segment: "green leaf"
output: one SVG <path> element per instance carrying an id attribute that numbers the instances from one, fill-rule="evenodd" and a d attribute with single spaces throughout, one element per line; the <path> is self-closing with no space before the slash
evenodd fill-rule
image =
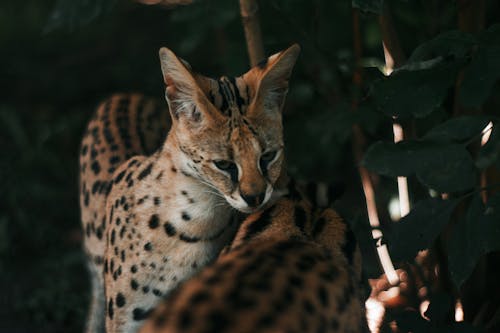
<path id="1" fill-rule="evenodd" d="M 459 101 L 462 106 L 470 108 L 477 107 L 483 104 L 490 95 L 494 85 L 500 79 L 500 43 L 480 45 L 471 63 L 465 70 L 463 80 L 459 90 Z"/>
<path id="2" fill-rule="evenodd" d="M 388 77 L 382 80 L 377 81 L 373 84 L 371 93 L 378 110 L 391 117 L 423 117 L 431 113 L 442 104 L 448 93 L 448 90 L 454 82 L 457 70 L 457 65 L 441 65 L 426 69 L 418 70 L 404 70 L 396 71 Z"/>
<path id="3" fill-rule="evenodd" d="M 479 259 L 487 253 L 500 250 L 500 193 L 490 198 L 486 206 L 482 202 L 480 195 L 478 193 L 473 199 L 471 203 L 464 219 L 460 220 L 454 229 L 448 247 L 449 270 L 453 281 L 458 288 L 462 285 L 473 271 Z"/>
<path id="4" fill-rule="evenodd" d="M 381 12 L 382 7 L 383 3 L 383 0 L 352 0 L 352 7 L 357 8 L 358 8 L 363 11 L 367 12 L 371 12 L 376 14 L 380 14 Z"/>
<path id="5" fill-rule="evenodd" d="M 440 192 L 454 192 L 468 189 L 473 187 L 475 183 L 475 175 L 476 171 L 474 163 L 470 155 L 463 146 L 456 144 L 447 144 L 441 145 L 431 142 L 406 140 L 398 143 L 381 142 L 377 142 L 369 147 L 363 158 L 362 164 L 371 170 L 380 174 L 394 177 L 401 176 L 408 176 L 415 173 L 420 181 L 425 185 Z"/>
<path id="6" fill-rule="evenodd" d="M 416 48 L 408 59 L 408 63 L 414 63 L 439 58 L 443 58 L 451 56 L 457 58 L 465 58 L 470 51 L 471 48 L 477 43 L 477 39 L 471 34 L 455 30 L 451 31 L 448 31 L 441 34 L 430 40 L 423 43 Z"/>
<path id="7" fill-rule="evenodd" d="M 415 160 L 418 167 L 416 175 L 419 181 L 428 187 L 442 193 L 447 192 L 456 192 L 470 189 L 474 187 L 476 180 L 476 167 L 470 155 L 464 147 L 460 145 L 453 144 L 431 149 L 423 155 L 422 160 Z"/>
<path id="8" fill-rule="evenodd" d="M 459 117 L 453 118 L 431 129 L 423 138 L 425 140 L 441 142 L 454 142 L 461 143 L 469 140 L 475 136 L 480 134 L 481 132 L 486 126 L 490 120 L 490 118 L 485 116 L 463 116 Z"/>
<path id="9" fill-rule="evenodd" d="M 429 248 L 448 222 L 453 211 L 458 201 L 454 199 L 450 200 L 443 200 L 435 198 L 418 201 L 409 214 L 393 225 L 388 235 L 388 245 L 392 258 L 397 261 L 404 260 L 412 260 L 419 251 Z"/>
<path id="10" fill-rule="evenodd" d="M 424 148 L 422 143 L 414 141 L 403 141 L 396 144 L 394 143 L 380 141 L 371 145 L 367 150 L 362 160 L 361 164 L 365 166 L 370 170 L 380 174 L 394 177 L 401 176 L 408 176 L 416 172 L 417 168 L 417 163 L 415 163 L 415 159 Z"/>

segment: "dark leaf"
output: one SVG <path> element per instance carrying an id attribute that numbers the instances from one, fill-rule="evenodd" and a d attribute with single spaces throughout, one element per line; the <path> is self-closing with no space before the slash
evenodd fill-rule
<path id="1" fill-rule="evenodd" d="M 451 56 L 457 58 L 464 58 L 470 51 L 470 50 L 477 42 L 476 38 L 471 34 L 455 30 L 445 32 L 428 41 L 424 42 L 415 49 L 408 60 L 408 63 L 414 63 L 439 58 L 445 58 Z"/>
<path id="2" fill-rule="evenodd" d="M 416 204 L 409 214 L 393 225 L 393 229 L 388 234 L 388 244 L 390 252 L 394 260 L 398 261 L 403 260 L 412 260 L 419 251 L 429 248 L 440 233 L 444 226 L 448 223 L 450 216 L 459 200 L 443 200 L 434 198 L 420 201 Z"/>
<path id="3" fill-rule="evenodd" d="M 464 77 L 459 92 L 459 101 L 463 106 L 468 108 L 477 107 L 484 103 L 486 99 L 490 96 L 493 87 L 500 77 L 500 43 L 496 42 L 495 44 L 484 44 L 480 45 L 471 63 L 466 69 L 464 73 Z"/>
<path id="4" fill-rule="evenodd" d="M 380 14 L 382 8 L 383 0 L 352 0 L 352 5 L 354 8 L 358 8 L 363 11 L 375 13 L 376 14 Z"/>
<path id="5" fill-rule="evenodd" d="M 431 68 L 419 70 L 403 70 L 397 71 L 385 79 L 377 81 L 373 84 L 371 93 L 378 109 L 385 114 L 392 117 L 422 117 L 428 115 L 441 105 L 447 95 L 449 89 L 454 82 L 457 70 L 457 65 L 439 65 Z"/>
<path id="6" fill-rule="evenodd" d="M 481 133 L 490 120 L 487 116 L 461 116 L 459 117 L 453 118 L 431 129 L 423 138 L 425 140 L 441 142 L 452 142 L 461 143 L 466 141 Z"/>
<path id="7" fill-rule="evenodd" d="M 480 196 L 478 193 L 472 200 L 465 218 L 461 220 L 455 227 L 451 237 L 448 249 L 449 257 L 449 268 L 452 279 L 458 288 L 461 286 L 472 272 L 481 256 L 490 252 L 500 250 L 500 195 L 498 194 L 490 198 L 485 207 Z"/>
<path id="8" fill-rule="evenodd" d="M 436 143 L 421 141 L 412 141 L 408 140 L 397 143 L 378 142 L 369 147 L 363 159 L 362 164 L 371 170 L 380 174 L 394 177 L 401 176 L 408 176 L 415 173 L 421 182 L 428 187 L 441 192 L 453 192 L 468 189 L 474 186 L 475 180 L 475 166 L 470 155 L 462 145 L 453 144 L 437 145 Z"/>
<path id="9" fill-rule="evenodd" d="M 415 163 L 415 157 L 417 157 L 425 147 L 421 142 L 411 141 L 403 141 L 397 144 L 388 142 L 379 141 L 371 145 L 366 152 L 361 163 L 370 170 L 380 174 L 394 177 L 399 176 L 408 176 L 416 172 L 417 168 L 417 163 Z"/>
<path id="10" fill-rule="evenodd" d="M 72 31 L 79 27 L 87 24 L 101 15 L 107 13 L 114 7 L 118 0 L 58 0 L 52 11 L 44 30 L 46 32 L 50 32 L 57 29 L 66 28 Z"/>
<path id="11" fill-rule="evenodd" d="M 470 189 L 474 187 L 476 180 L 476 167 L 470 155 L 464 147 L 460 145 L 451 144 L 444 146 L 438 147 L 431 149 L 426 153 L 422 154 L 423 158 L 414 162 L 419 166 L 416 174 L 419 181 L 428 187 L 442 193 L 449 192 L 455 192 Z"/>

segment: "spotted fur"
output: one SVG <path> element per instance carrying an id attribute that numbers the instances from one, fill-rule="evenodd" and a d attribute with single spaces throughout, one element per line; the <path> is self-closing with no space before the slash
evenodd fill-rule
<path id="1" fill-rule="evenodd" d="M 227 332 L 236 333 L 267 332 L 295 332 L 299 333 L 314 332 L 366 332 L 367 327 L 360 292 L 360 258 L 355 241 L 347 236 L 351 233 L 340 217 L 330 208 L 315 213 L 306 201 L 292 197 L 281 198 L 274 206 L 260 212 L 252 214 L 242 223 L 231 246 L 225 250 L 214 264 L 204 269 L 200 274 L 184 283 L 156 309 L 140 333 L 175 333 Z"/>
<path id="2" fill-rule="evenodd" d="M 266 66 L 253 68 L 240 77 L 213 79 L 194 73 L 186 62 L 182 61 L 166 48 L 159 51 L 169 112 L 156 107 L 139 95 L 115 96 L 102 104 L 88 127 L 82 143 L 80 164 L 81 172 L 80 186 L 83 227 L 85 231 L 85 247 L 93 280 L 93 299 L 87 327 L 87 332 L 103 332 L 105 325 L 107 332 L 134 332 L 157 302 L 179 284 L 213 260 L 234 234 L 236 226 L 234 219 L 236 210 L 247 213 L 255 211 L 264 206 L 280 186 L 284 155 L 282 134 L 281 113 L 291 71 L 299 51 L 298 45 L 268 58 Z"/>

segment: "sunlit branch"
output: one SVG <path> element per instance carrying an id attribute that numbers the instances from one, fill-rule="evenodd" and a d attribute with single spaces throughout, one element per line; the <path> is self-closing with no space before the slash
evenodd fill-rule
<path id="1" fill-rule="evenodd" d="M 256 0 L 240 0 L 240 12 L 242 19 L 250 62 L 251 66 L 257 65 L 260 61 L 264 59 L 264 51 L 259 20 L 258 13 L 259 8 Z"/>

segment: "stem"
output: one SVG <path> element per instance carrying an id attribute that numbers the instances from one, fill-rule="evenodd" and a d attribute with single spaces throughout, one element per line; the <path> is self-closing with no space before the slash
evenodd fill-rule
<path id="1" fill-rule="evenodd" d="M 240 0 L 240 11 L 246 39 L 248 52 L 251 66 L 257 65 L 260 61 L 264 59 L 264 51 L 259 20 L 258 13 L 258 5 L 256 0 Z"/>
<path id="2" fill-rule="evenodd" d="M 398 36 L 394 27 L 392 19 L 387 2 L 384 2 L 381 14 L 379 18 L 379 23 L 381 31 L 385 62 L 385 74 L 390 75 L 393 71 L 395 69 L 401 66 L 405 61 L 405 56 L 400 44 Z M 402 218 L 409 213 L 410 209 L 408 186 L 407 177 L 397 177 L 399 197 L 400 214 Z M 404 139 L 404 131 L 402 126 L 395 118 L 393 124 L 394 142 L 396 143 Z"/>
<path id="3" fill-rule="evenodd" d="M 380 243 L 383 236 L 381 229 L 377 209 L 374 188 L 369 171 L 364 167 L 360 165 L 363 154 L 363 148 L 365 139 L 360 127 L 357 124 L 353 126 L 353 150 L 361 180 L 365 197 L 369 221 L 372 228 L 372 236 L 377 242 L 377 253 L 384 272 L 390 284 L 394 285 L 399 282 L 399 278 L 395 270 L 387 249 L 386 245 Z M 359 20 L 359 11 L 354 8 L 352 13 L 353 23 L 353 43 L 355 59 L 355 69 L 353 75 L 353 83 L 359 92 L 362 88 L 363 81 L 361 64 L 362 52 L 361 34 Z M 352 111 L 356 112 L 358 104 L 356 98 L 352 104 Z"/>

